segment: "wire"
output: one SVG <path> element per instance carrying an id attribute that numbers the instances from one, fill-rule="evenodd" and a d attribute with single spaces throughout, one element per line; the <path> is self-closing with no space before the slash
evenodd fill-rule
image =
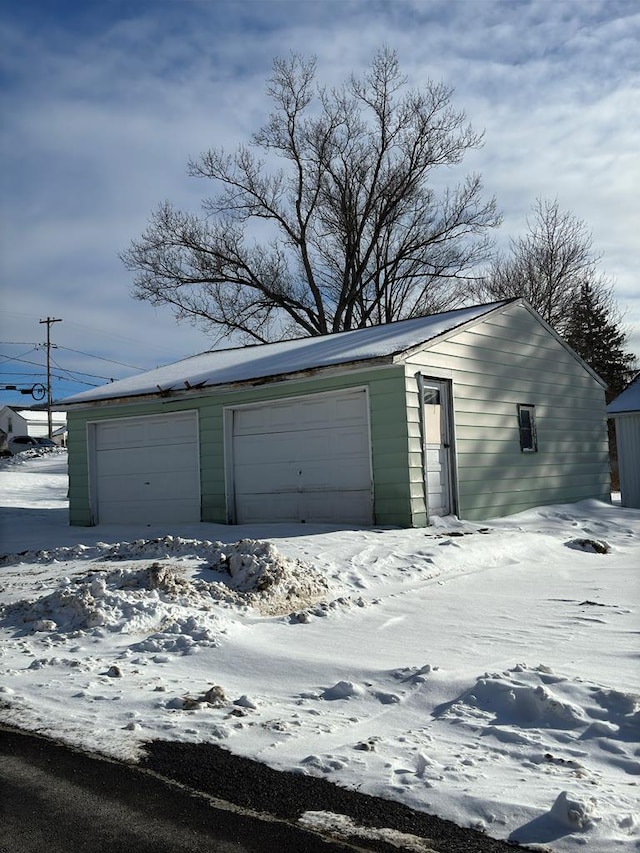
<path id="1" fill-rule="evenodd" d="M 106 377 L 101 375 L 97 375 L 82 371 L 77 371 L 66 368 L 61 365 L 52 358 L 51 361 L 58 369 L 70 374 L 76 374 L 105 380 L 110 382 L 114 381 L 112 377 Z M 45 366 L 37 362 L 19 357 L 14 357 L 12 358 L 8 358 L 0 364 L 5 364 L 10 361 L 14 361 L 39 367 L 44 370 Z M 33 374 L 21 374 L 15 373 L 12 375 L 35 375 Z M 27 352 L 22 355 L 28 354 Z"/>
<path id="2" fill-rule="evenodd" d="M 22 356 L 28 355 L 38 350 L 35 348 L 21 354 L 21 356 L 9 356 L 5 357 L 1 356 L 4 360 L 0 362 L 0 364 L 4 364 L 11 361 L 23 361 Z M 35 364 L 37 363 L 25 361 L 28 363 Z"/>
<path id="3" fill-rule="evenodd" d="M 118 361 L 101 356 L 88 353 L 68 347 L 55 344 L 51 344 L 51 349 L 65 350 L 71 352 L 95 359 L 141 371 L 146 370 L 147 368 Z M 39 349 L 45 345 L 29 342 L 20 342 L 6 341 L 0 343 L 0 345 L 29 345 L 34 347 L 21 355 L 26 355 Z M 6 356 L 6 361 L 17 360 L 19 356 Z"/>
<path id="4" fill-rule="evenodd" d="M 100 387 L 99 383 L 94 383 L 83 380 L 77 378 L 66 376 L 61 376 L 56 374 L 52 374 L 52 378 L 64 383 L 71 384 L 80 384 L 85 385 L 91 387 Z"/>
<path id="5" fill-rule="evenodd" d="M 102 379 L 108 381 L 113 381 L 113 377 L 106 377 L 85 372 L 86 371 L 79 371 L 67 368 L 64 367 L 52 358 L 51 359 L 51 363 L 55 365 L 59 369 L 70 375 L 72 374 L 76 374 L 80 376 L 87 376 L 93 378 Z"/>
<path id="6" fill-rule="evenodd" d="M 6 359 L 4 362 L 0 362 L 0 364 L 5 364 L 10 361 L 17 361 L 22 363 L 31 365 L 39 367 L 44 370 L 45 366 L 37 362 L 30 361 L 30 360 L 18 357 L 10 359 Z M 27 354 L 29 353 L 24 353 Z"/>
<path id="7" fill-rule="evenodd" d="M 134 365 L 129 364 L 99 356 L 90 354 L 85 352 L 70 348 L 70 347 L 59 346 L 56 348 L 65 350 L 86 356 L 92 358 L 102 360 L 111 363 L 141 371 L 146 369 L 141 367 Z"/>

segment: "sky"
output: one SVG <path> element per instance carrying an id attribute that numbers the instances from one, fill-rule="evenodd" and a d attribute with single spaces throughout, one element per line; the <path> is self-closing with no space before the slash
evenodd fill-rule
<path id="1" fill-rule="evenodd" d="M 2 195 L 1 239 L 0 404 L 33 404 L 32 397 L 1 389 L 8 383 L 26 389 L 46 381 L 46 317 L 63 321 L 51 325 L 52 391 L 56 399 L 206 350 L 212 341 L 201 329 L 175 321 L 169 309 L 156 309 L 131 297 L 132 277 L 118 257 L 143 232 L 151 213 L 163 200 L 195 213 L 211 188 L 187 174 L 187 160 L 216 145 L 232 150 L 265 122 L 270 106 L 265 90 L 273 59 L 295 52 L 317 56 L 319 79 L 330 85 L 364 69 L 383 44 L 395 50 L 411 86 L 432 79 L 454 88 L 453 107 L 465 110 L 475 130 L 484 132 L 484 147 L 467 155 L 464 169 L 482 174 L 487 197 L 495 195 L 504 219 L 496 238 L 500 247 L 524 232 L 535 198 L 552 199 L 585 223 L 601 256 L 600 271 L 611 278 L 629 336 L 628 348 L 640 357 L 640 289 L 638 285 L 640 216 L 640 56 L 640 11 L 635 0 L 392 0 L 317 0 L 313 2 L 222 0 L 31 0 L 21 3 L 4 1 L 0 27 Z"/>
<path id="2" fill-rule="evenodd" d="M 312 524 L 217 525 L 213 524 L 68 526 L 66 451 L 0 460 L 2 552 L 0 556 L 0 721 L 114 758 L 144 762 L 145 745 L 157 740 L 193 745 L 192 760 L 175 762 L 174 767 L 207 768 L 207 744 L 286 770 L 401 803 L 495 837 L 558 853 L 615 853 L 640 849 L 638 791 L 640 723 L 637 644 L 639 593 L 640 510 L 592 500 L 571 505 L 547 506 L 477 524 L 444 517 L 427 529 L 357 528 Z M 238 770 L 231 796 L 250 795 L 252 807 L 268 812 L 268 797 Z M 314 812 L 296 816 L 308 826 L 345 828 L 346 818 Z M 396 837 L 394 847 L 417 853 L 433 846 L 428 841 Z M 182 781 L 199 787 L 209 772 Z"/>

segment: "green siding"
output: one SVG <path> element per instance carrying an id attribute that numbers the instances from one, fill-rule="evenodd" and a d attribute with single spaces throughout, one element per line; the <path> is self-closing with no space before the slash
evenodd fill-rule
<path id="1" fill-rule="evenodd" d="M 195 409 L 199 412 L 202 521 L 225 524 L 228 520 L 225 485 L 224 432 L 224 407 L 271 401 L 301 395 L 346 389 L 352 387 L 366 387 L 369 395 L 373 477 L 374 481 L 374 515 L 376 524 L 408 526 L 412 523 L 408 455 L 408 437 L 405 406 L 404 367 L 399 365 L 354 372 L 339 376 L 277 382 L 175 401 L 157 400 L 131 405 L 107 404 L 68 413 L 70 476 L 70 523 L 81 525 L 91 525 L 91 517 L 87 455 L 87 423 L 98 420 L 159 414 Z"/>
<path id="2" fill-rule="evenodd" d="M 414 377 L 417 369 L 428 376 L 452 379 L 455 451 L 458 485 L 458 512 L 461 517 L 474 520 L 511 514 L 537 505 L 576 501 L 588 498 L 609 499 L 608 452 L 603 388 L 583 367 L 524 307 L 512 304 L 500 315 L 495 315 L 407 359 L 407 403 L 410 414 L 418 408 L 417 386 Z M 516 403 L 536 405 L 538 453 L 521 453 L 516 411 Z M 414 521 L 417 525 L 424 516 L 424 501 L 414 498 Z"/>

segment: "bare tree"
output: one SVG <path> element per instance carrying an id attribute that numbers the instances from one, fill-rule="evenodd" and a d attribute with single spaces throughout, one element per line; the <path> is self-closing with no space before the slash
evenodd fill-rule
<path id="1" fill-rule="evenodd" d="M 594 290 L 603 293 L 610 290 L 610 284 L 598 270 L 600 256 L 594 252 L 591 234 L 584 223 L 569 212 L 561 211 L 557 201 L 537 199 L 534 205 L 532 217 L 527 220 L 528 231 L 524 236 L 511 240 L 509 253 L 496 256 L 484 280 L 472 289 L 476 298 L 501 299 L 524 296 L 547 322 L 562 333 L 585 284 Z"/>
<path id="2" fill-rule="evenodd" d="M 133 296 L 153 304 L 170 306 L 178 318 L 201 323 L 219 338 L 238 332 L 244 340 L 267 341 L 293 334 L 313 335 L 368 326 L 459 306 L 475 269 L 489 257 L 488 230 L 500 222 L 494 198 L 484 202 L 480 177 L 470 175 L 458 186 L 438 191 L 433 182 L 434 173 L 460 163 L 467 151 L 481 146 L 482 138 L 451 105 L 452 90 L 430 81 L 420 90 L 408 89 L 394 52 L 384 49 L 377 54 L 363 79 L 352 77 L 339 88 L 329 90 L 316 84 L 316 62 L 296 55 L 276 60 L 267 91 L 275 106 L 265 125 L 232 155 L 214 147 L 189 163 L 190 175 L 213 180 L 217 193 L 204 201 L 201 216 L 179 211 L 166 202 L 154 212 L 146 232 L 121 255 L 126 267 L 135 273 Z"/>

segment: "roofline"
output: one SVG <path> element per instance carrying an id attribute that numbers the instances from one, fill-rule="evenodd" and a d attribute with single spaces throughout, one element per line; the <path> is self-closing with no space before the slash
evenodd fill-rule
<path id="1" fill-rule="evenodd" d="M 640 409 L 638 407 L 634 408 L 624 408 L 617 411 L 609 411 L 610 407 L 618 403 L 620 399 L 636 382 L 640 383 L 640 372 L 638 372 L 625 386 L 617 396 L 611 400 L 607 407 L 607 417 L 614 418 L 620 416 L 638 414 L 640 413 Z"/>
<path id="2" fill-rule="evenodd" d="M 400 356 L 408 355 L 429 345 L 432 340 L 441 340 L 445 335 L 454 333 L 470 324 L 477 322 L 513 300 L 486 303 L 488 311 L 474 320 L 463 321 L 450 327 L 447 331 L 432 339 L 427 338 L 414 346 L 365 359 L 343 361 L 330 365 L 311 367 L 301 371 L 295 371 L 245 379 L 232 382 L 194 386 L 185 390 L 169 388 L 163 389 L 158 386 L 158 391 L 139 394 L 127 394 L 120 397 L 99 397 L 91 400 L 67 403 L 64 400 L 55 404 L 59 410 L 65 411 L 89 408 L 105 403 L 120 401 L 144 402 L 169 396 L 173 399 L 188 399 L 195 395 L 190 392 L 198 390 L 198 396 L 205 396 L 207 391 L 215 393 L 221 390 L 248 387 L 300 377 L 314 376 L 318 374 L 331 375 L 364 367 L 368 369 L 377 365 L 385 366 L 400 362 Z M 252 348 L 258 349 L 265 344 L 252 344 L 247 347 L 232 347 L 219 350 L 207 350 L 174 363 L 179 364 L 199 356 Z M 313 340 L 314 336 L 287 339 L 284 343 L 301 340 Z M 329 337 L 333 334 L 344 334 L 363 330 L 355 329 L 318 336 Z M 484 307 L 480 306 L 467 306 L 442 313 L 453 313 L 466 310 L 471 307 Z M 393 321 L 383 325 L 388 326 L 424 317 Z M 489 309 L 490 305 L 496 308 Z"/>
<path id="3" fill-rule="evenodd" d="M 570 345 L 528 302 L 527 300 L 521 297 L 517 301 L 521 303 L 547 330 L 565 349 L 606 391 L 608 384 Z"/>
<path id="4" fill-rule="evenodd" d="M 632 417 L 632 416 L 639 417 L 640 415 L 640 409 L 629 409 L 616 412 L 610 412 L 607 410 L 606 414 L 608 419 L 612 419 Z"/>
<path id="5" fill-rule="evenodd" d="M 188 400 L 195 397 L 212 396 L 226 391 L 257 387 L 278 382 L 302 380 L 320 375 L 333 376 L 364 369 L 368 370 L 402 363 L 418 351 L 428 349 L 452 336 L 481 323 L 491 316 L 503 313 L 514 304 L 527 310 L 576 361 L 606 390 L 607 384 L 540 315 L 524 297 L 516 297 L 486 304 L 487 310 L 479 315 L 454 325 L 445 331 L 408 348 L 400 349 L 388 354 L 353 361 L 349 360 L 330 365 L 313 367 L 298 371 L 274 374 L 230 382 L 193 387 L 164 389 L 159 386 L 157 392 L 95 398 L 91 400 L 66 403 L 62 401 L 54 404 L 59 412 L 85 410 L 110 405 L 129 405 L 162 399 L 170 399 L 174 401 Z"/>
<path id="6" fill-rule="evenodd" d="M 421 344 L 404 351 L 403 355 L 409 356 L 423 348 L 429 348 L 453 335 L 472 327 L 484 321 L 493 315 L 503 313 L 509 308 L 514 305 L 522 307 L 528 311 L 577 362 L 606 390 L 609 386 L 567 342 L 533 307 L 524 297 L 515 297 L 497 304 L 494 308 L 475 318 L 468 320 Z"/>
<path id="7" fill-rule="evenodd" d="M 168 403 L 186 401 L 197 398 L 214 396 L 228 392 L 254 388 L 284 382 L 299 382 L 319 376 L 329 378 L 363 370 L 370 371 L 396 366 L 393 353 L 388 355 L 324 366 L 297 371 L 218 384 L 180 389 L 168 389 L 155 392 L 117 397 L 108 397 L 75 403 L 61 404 L 65 411 L 79 411 L 105 407 L 109 405 L 134 405 L 145 402 L 162 400 Z"/>
<path id="8" fill-rule="evenodd" d="M 462 322 L 439 334 L 421 343 L 404 350 L 398 351 L 395 355 L 402 355 L 403 358 L 411 356 L 422 349 L 429 348 L 436 344 L 448 339 L 448 338 L 476 325 L 484 321 L 489 317 L 497 313 L 501 313 L 512 304 L 522 301 L 520 297 L 516 297 L 508 300 L 502 300 L 497 302 L 487 303 L 487 311 L 476 317 Z"/>

